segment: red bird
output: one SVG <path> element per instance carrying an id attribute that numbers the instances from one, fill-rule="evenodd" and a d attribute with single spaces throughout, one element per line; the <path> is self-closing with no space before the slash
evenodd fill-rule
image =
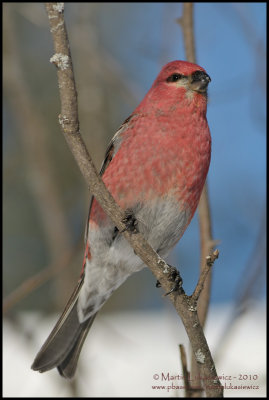
<path id="1" fill-rule="evenodd" d="M 131 211 L 137 224 L 136 228 L 157 252 L 160 256 L 165 257 L 173 246 L 178 242 L 190 222 L 197 207 L 206 178 L 210 162 L 211 148 L 211 137 L 206 117 L 207 105 L 207 88 L 211 79 L 200 66 L 184 61 L 173 61 L 164 66 L 141 103 L 119 128 L 109 146 L 100 172 L 107 187 L 122 209 Z M 41 372 L 57 367 L 61 375 L 67 378 L 73 378 L 82 346 L 97 312 L 112 294 L 131 274 L 140 270 L 145 266 L 103 210 L 95 198 L 92 198 L 86 228 L 86 247 L 81 277 L 62 315 L 34 360 L 32 368 Z"/>

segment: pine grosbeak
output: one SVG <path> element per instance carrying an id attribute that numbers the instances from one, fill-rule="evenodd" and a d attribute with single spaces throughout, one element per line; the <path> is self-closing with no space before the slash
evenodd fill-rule
<path id="1" fill-rule="evenodd" d="M 190 222 L 197 207 L 209 168 L 211 149 L 211 137 L 206 117 L 207 103 L 207 88 L 210 78 L 202 67 L 183 61 L 173 61 L 164 66 L 141 103 L 119 128 L 108 147 L 100 173 L 108 189 L 123 210 L 131 210 L 137 223 L 137 229 L 161 257 L 166 257 L 169 251 L 179 240 Z M 81 277 L 62 315 L 48 338 L 35 358 L 32 368 L 41 372 L 57 367 L 61 375 L 70 379 L 75 372 L 80 351 L 97 312 L 117 288 L 133 273 L 140 270 L 145 266 L 94 198 L 92 198 L 86 228 L 86 247 Z"/>

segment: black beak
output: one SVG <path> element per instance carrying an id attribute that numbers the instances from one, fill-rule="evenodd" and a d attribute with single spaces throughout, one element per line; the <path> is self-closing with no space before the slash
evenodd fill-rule
<path id="1" fill-rule="evenodd" d="M 207 91 L 207 89 L 208 85 L 211 80 L 211 78 L 203 71 L 196 71 L 191 75 L 190 80 L 190 85 L 191 89 L 202 93 Z"/>

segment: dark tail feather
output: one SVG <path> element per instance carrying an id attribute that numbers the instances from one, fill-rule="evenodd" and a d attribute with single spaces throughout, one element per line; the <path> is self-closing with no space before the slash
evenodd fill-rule
<path id="1" fill-rule="evenodd" d="M 31 368 L 40 372 L 44 372 L 56 367 L 61 375 L 66 378 L 71 378 L 74 376 L 80 352 L 85 339 L 94 319 L 96 314 L 91 317 L 83 323 L 79 323 L 77 312 L 77 300 L 79 292 L 83 282 L 83 277 L 79 282 L 60 318 L 49 336 L 38 353 Z"/>
<path id="2" fill-rule="evenodd" d="M 95 314 L 82 324 L 80 324 L 80 331 L 76 340 L 72 347 L 66 355 L 66 356 L 61 363 L 57 367 L 60 374 L 62 376 L 69 379 L 73 377 L 75 373 L 79 356 L 84 342 L 87 336 L 89 330 L 93 322 L 96 315 L 97 314 Z"/>

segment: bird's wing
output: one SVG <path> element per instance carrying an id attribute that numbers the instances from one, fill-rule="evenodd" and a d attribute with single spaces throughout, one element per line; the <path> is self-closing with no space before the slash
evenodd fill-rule
<path id="1" fill-rule="evenodd" d="M 130 120 L 133 118 L 134 114 L 132 114 L 125 120 L 116 132 L 109 144 L 105 154 L 104 160 L 101 167 L 100 171 L 100 175 L 101 177 L 104 173 L 109 164 L 117 152 L 120 147 L 122 139 L 121 136 L 124 131 L 128 128 Z M 84 239 L 85 241 L 85 245 L 87 245 L 87 241 L 89 225 L 89 221 L 91 212 L 92 204 L 94 197 L 95 196 L 91 196 L 88 215 L 86 223 Z"/>

